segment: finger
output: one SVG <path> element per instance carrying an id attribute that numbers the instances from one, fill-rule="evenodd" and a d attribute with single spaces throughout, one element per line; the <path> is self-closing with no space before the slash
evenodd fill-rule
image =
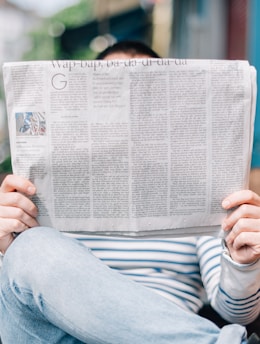
<path id="1" fill-rule="evenodd" d="M 32 183 L 28 180 L 26 178 L 14 175 L 8 175 L 4 180 L 1 185 L 0 190 L 1 192 L 5 192 L 18 191 L 26 194 L 31 195 L 35 194 L 36 190 L 36 189 L 33 183 Z"/>
<path id="2" fill-rule="evenodd" d="M 4 207 L 0 206 L 0 218 L 3 219 L 14 219 L 19 221 L 23 223 L 28 227 L 33 227 L 38 225 L 38 223 L 34 216 L 33 218 L 32 216 L 31 216 L 20 208 L 12 207 Z"/>
<path id="3" fill-rule="evenodd" d="M 5 207 L 3 206 L 8 206 L 21 209 L 25 212 L 33 217 L 37 217 L 38 212 L 37 208 L 33 202 L 25 196 L 17 192 L 9 192 L 7 193 L 0 193 L 0 206 Z"/>
<path id="4" fill-rule="evenodd" d="M 13 242 L 14 238 L 13 234 L 9 234 L 7 235 L 6 235 L 1 238 L 0 245 L 0 251 L 2 254 L 6 254 L 5 253 L 7 249 L 11 244 Z"/>
<path id="5" fill-rule="evenodd" d="M 250 246 L 245 245 L 238 250 L 232 249 L 234 248 L 229 247 L 229 251 L 232 258 L 235 262 L 242 264 L 250 264 L 255 262 L 259 259 L 259 255 L 254 251 L 252 250 Z"/>
<path id="6" fill-rule="evenodd" d="M 16 233 L 20 233 L 29 228 L 28 227 L 25 223 L 15 219 L 9 219 L 1 218 L 0 221 L 0 237 L 1 239 L 6 236 L 6 235 L 14 232 Z"/>
<path id="7" fill-rule="evenodd" d="M 233 243 L 233 248 L 236 250 L 238 250 L 244 247 L 250 248 L 256 259 L 260 257 L 260 237 L 259 233 L 255 232 L 244 232 L 239 235 L 236 238 Z"/>
<path id="8" fill-rule="evenodd" d="M 222 203 L 222 207 L 225 209 L 230 209 L 234 207 L 238 206 L 242 204 L 248 204 L 260 206 L 260 198 L 257 194 L 250 190 L 240 190 L 242 191 L 235 192 L 224 199 Z"/>
<path id="9" fill-rule="evenodd" d="M 233 244 L 237 237 L 243 233 L 249 233 L 256 232 L 260 239 L 260 220 L 258 219 L 244 218 L 242 218 L 238 220 L 230 232 L 227 236 L 225 240 L 229 245 Z"/>
<path id="10" fill-rule="evenodd" d="M 243 204 L 240 206 L 228 215 L 226 217 L 223 221 L 222 226 L 222 228 L 226 231 L 232 229 L 239 219 L 246 218 L 252 218 L 259 219 L 260 217 L 260 207 L 252 205 L 247 204 Z"/>

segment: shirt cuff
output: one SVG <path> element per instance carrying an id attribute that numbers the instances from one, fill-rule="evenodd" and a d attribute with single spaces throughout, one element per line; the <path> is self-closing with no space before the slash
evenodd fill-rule
<path id="1" fill-rule="evenodd" d="M 247 268 L 256 264 L 260 261 L 260 259 L 258 259 L 255 261 L 251 263 L 245 264 L 240 263 L 233 260 L 231 256 L 228 248 L 225 242 L 225 240 L 222 240 L 223 253 L 223 257 L 229 261 L 232 264 L 237 267 L 243 268 L 243 267 Z M 258 268 L 258 265 L 257 266 Z"/>
<path id="2" fill-rule="evenodd" d="M 226 246 L 224 244 L 222 257 L 221 262 L 221 281 L 220 283 L 223 290 L 231 297 L 240 299 L 249 297 L 255 294 L 259 291 L 260 285 L 260 259 L 254 262 L 249 264 L 243 264 L 236 262 L 232 259 Z"/>

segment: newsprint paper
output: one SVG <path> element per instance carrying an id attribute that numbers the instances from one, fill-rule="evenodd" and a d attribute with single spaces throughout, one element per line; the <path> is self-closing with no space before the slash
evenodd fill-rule
<path id="1" fill-rule="evenodd" d="M 133 59 L 129 60 L 96 61 L 44 61 L 5 63 L 3 67 L 13 172 L 30 179 L 37 186 L 37 194 L 33 199 L 39 209 L 39 223 L 68 232 L 83 232 L 106 235 L 147 236 L 220 235 L 221 223 L 227 212 L 221 208 L 221 200 L 232 192 L 248 187 L 256 97 L 256 70 L 245 61 L 162 59 Z"/>

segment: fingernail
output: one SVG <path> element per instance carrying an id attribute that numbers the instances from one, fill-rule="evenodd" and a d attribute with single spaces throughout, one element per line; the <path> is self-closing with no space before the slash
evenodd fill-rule
<path id="1" fill-rule="evenodd" d="M 226 228 L 228 228 L 226 223 L 224 221 L 222 224 L 222 228 L 224 231 L 228 229 Z"/>
<path id="2" fill-rule="evenodd" d="M 228 208 L 230 205 L 230 201 L 228 200 L 224 200 L 222 203 L 222 207 L 224 208 Z"/>
<path id="3" fill-rule="evenodd" d="M 33 195 L 36 191 L 36 188 L 32 186 L 29 186 L 27 189 L 28 194 L 29 194 Z"/>

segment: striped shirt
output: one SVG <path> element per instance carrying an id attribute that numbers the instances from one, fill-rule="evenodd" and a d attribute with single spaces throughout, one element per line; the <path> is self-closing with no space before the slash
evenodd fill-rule
<path id="1" fill-rule="evenodd" d="M 225 280 L 229 278 L 230 271 L 235 274 L 233 285 L 231 280 L 231 288 L 236 288 L 236 278 L 241 279 L 241 265 L 236 263 L 232 264 L 230 258 L 223 259 L 221 239 L 209 237 L 160 238 L 138 239 L 92 236 L 73 234 L 66 234 L 75 238 L 91 249 L 92 253 L 107 265 L 143 285 L 150 288 L 188 311 L 197 312 L 205 300 L 205 290 L 208 299 L 220 314 L 229 321 L 245 323 L 251 322 L 259 310 L 260 290 L 257 286 L 248 292 L 247 283 L 251 283 L 256 278 L 260 279 L 260 264 L 254 270 L 249 279 L 243 286 L 234 299 L 227 288 Z M 220 269 L 224 265 L 229 265 L 228 269 Z M 225 270 L 227 275 L 222 275 Z"/>

